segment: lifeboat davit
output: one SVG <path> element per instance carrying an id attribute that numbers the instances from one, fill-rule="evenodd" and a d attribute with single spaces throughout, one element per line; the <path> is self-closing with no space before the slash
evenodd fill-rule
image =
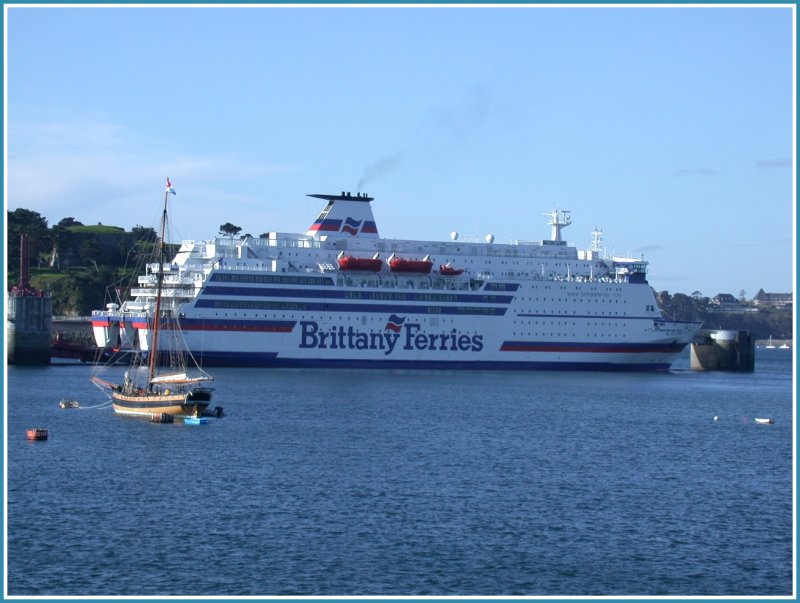
<path id="1" fill-rule="evenodd" d="M 381 270 L 382 266 L 382 259 L 366 258 L 359 258 L 352 256 L 342 256 L 337 259 L 340 270 L 351 271 L 366 271 L 377 272 Z"/>
<path id="2" fill-rule="evenodd" d="M 465 270 L 461 268 L 455 268 L 450 265 L 450 263 L 446 263 L 448 264 L 440 265 L 439 270 L 439 274 L 446 276 L 454 276 L 462 274 Z"/>
<path id="3" fill-rule="evenodd" d="M 420 260 L 412 260 L 395 257 L 389 259 L 389 266 L 392 272 L 409 273 L 423 273 L 427 274 L 431 272 L 433 262 L 427 258 Z"/>

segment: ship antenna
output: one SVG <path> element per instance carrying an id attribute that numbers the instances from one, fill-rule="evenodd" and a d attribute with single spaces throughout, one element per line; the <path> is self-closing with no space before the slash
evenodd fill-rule
<path id="1" fill-rule="evenodd" d="M 596 227 L 592 232 L 592 243 L 589 251 L 601 252 L 603 248 L 603 232 Z"/>

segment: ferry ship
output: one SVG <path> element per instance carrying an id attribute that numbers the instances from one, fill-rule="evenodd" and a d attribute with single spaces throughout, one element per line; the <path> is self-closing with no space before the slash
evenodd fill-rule
<path id="1" fill-rule="evenodd" d="M 144 354 L 148 352 L 156 284 L 162 278 L 162 312 L 176 318 L 188 349 L 202 366 L 362 368 L 394 369 L 585 370 L 666 371 L 697 332 L 701 323 L 670 320 L 661 314 L 647 278 L 647 261 L 602 254 L 602 233 L 595 228 L 592 247 L 582 251 L 562 240 L 562 229 L 572 224 L 569 211 L 549 211 L 550 239 L 499 244 L 488 234 L 485 239 L 460 240 L 455 231 L 449 240 L 437 242 L 380 238 L 372 207 L 372 196 L 342 192 L 338 195 L 310 194 L 326 204 L 305 234 L 270 232 L 258 238 L 220 237 L 202 241 L 184 241 L 171 262 L 147 264 L 128 300 L 93 312 L 93 328 L 98 347 L 126 346 Z"/>

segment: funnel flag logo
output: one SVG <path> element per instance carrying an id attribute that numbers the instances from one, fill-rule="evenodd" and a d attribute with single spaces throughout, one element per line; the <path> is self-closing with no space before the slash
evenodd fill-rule
<path id="1" fill-rule="evenodd" d="M 397 315 L 392 314 L 389 318 L 387 323 L 385 327 L 386 330 L 390 330 L 396 333 L 400 332 L 403 324 L 406 319 L 405 317 L 398 317 Z"/>
<path id="2" fill-rule="evenodd" d="M 351 218 L 346 218 L 343 226 L 342 231 L 354 236 L 357 235 L 362 224 L 363 220 L 355 220 Z"/>

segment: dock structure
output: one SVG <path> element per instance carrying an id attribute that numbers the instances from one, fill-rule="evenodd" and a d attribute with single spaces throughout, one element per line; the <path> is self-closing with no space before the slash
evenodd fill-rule
<path id="1" fill-rule="evenodd" d="M 50 363 L 51 317 L 52 313 L 52 301 L 50 297 L 43 296 L 17 296 L 9 294 L 8 299 L 7 322 L 7 360 L 9 364 L 28 365 L 46 365 Z"/>
<path id="2" fill-rule="evenodd" d="M 747 331 L 718 330 L 716 331 L 701 331 L 696 340 L 691 345 L 690 369 L 700 371 L 711 371 L 754 372 L 755 343 L 751 333 Z"/>
<path id="3" fill-rule="evenodd" d="M 31 365 L 46 365 L 50 363 L 50 351 L 52 312 L 52 299 L 41 291 L 35 289 L 30 286 L 28 268 L 27 237 L 24 233 L 21 237 L 20 270 L 20 282 L 7 293 L 7 317 L 6 321 L 7 351 L 7 360 L 8 364 Z"/>

